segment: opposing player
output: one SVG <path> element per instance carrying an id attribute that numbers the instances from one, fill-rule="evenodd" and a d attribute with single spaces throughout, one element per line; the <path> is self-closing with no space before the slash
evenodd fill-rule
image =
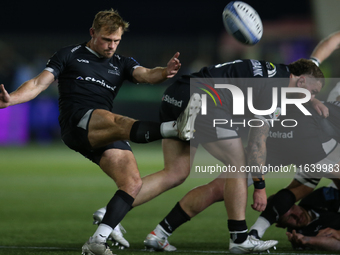
<path id="1" fill-rule="evenodd" d="M 9 106 L 26 102 L 33 99 L 49 86 L 54 80 L 58 79 L 59 97 L 60 123 L 62 138 L 66 145 L 96 163 L 109 177 L 113 179 L 119 188 L 107 205 L 107 212 L 102 222 L 95 233 L 82 248 L 83 254 L 106 255 L 112 254 L 106 243 L 106 239 L 130 209 L 133 202 L 141 188 L 142 183 L 134 156 L 127 140 L 139 143 L 144 143 L 167 137 L 179 137 L 187 141 L 192 134 L 193 122 L 198 108 L 189 105 L 179 121 L 162 123 L 139 121 L 113 113 L 113 101 L 125 79 L 137 83 L 158 83 L 174 76 L 181 66 L 178 52 L 171 58 L 166 67 L 158 67 L 151 69 L 143 67 L 133 58 L 121 56 L 115 53 L 123 35 L 129 25 L 114 9 L 106 11 L 101 11 L 96 14 L 90 32 L 91 39 L 87 42 L 77 45 L 65 47 L 55 53 L 49 60 L 44 70 L 36 77 L 24 83 L 15 91 L 9 95 L 2 84 L 0 88 L 0 108 L 4 108 Z"/>
<path id="2" fill-rule="evenodd" d="M 257 94 L 253 96 L 259 109 L 267 109 L 268 92 L 271 97 L 273 81 L 276 85 L 306 88 L 312 92 L 313 102 L 316 93 L 321 90 L 323 74 L 310 60 L 300 60 L 289 65 L 276 65 L 265 61 L 249 60 L 238 60 L 233 62 L 203 68 L 197 73 L 182 77 L 166 91 L 164 98 L 172 98 L 174 102 L 184 101 L 188 96 L 190 78 L 208 78 L 249 77 L 254 78 L 259 73 L 267 78 L 265 83 L 260 82 L 243 84 L 242 90 L 247 86 L 256 88 Z M 174 147 L 163 146 L 165 158 L 165 169 L 158 173 L 153 174 L 154 177 L 163 175 L 166 168 L 169 174 L 173 172 L 185 177 L 190 173 L 190 160 L 192 161 L 199 143 L 212 155 L 226 165 L 234 165 L 238 167 L 246 165 L 242 143 L 236 129 L 227 129 L 223 132 L 217 132 L 218 129 L 211 128 L 206 133 L 205 119 L 199 115 L 195 124 L 195 138 L 191 143 L 191 149 L 187 144 L 184 150 L 173 150 Z M 261 241 L 248 236 L 245 221 L 245 202 L 247 189 L 245 177 L 242 177 L 239 190 L 241 194 L 241 199 L 236 193 L 234 199 L 238 198 L 242 205 L 236 219 L 230 217 L 229 228 L 231 235 L 237 238 L 230 241 L 230 251 L 237 252 L 264 251 L 274 246 L 277 241 Z M 167 242 L 167 237 L 172 231 L 167 223 L 175 227 L 180 222 L 189 220 L 193 215 L 181 207 L 183 203 L 178 203 L 174 209 L 171 221 L 160 225 L 149 235 L 145 241 L 146 246 L 158 250 L 176 250 Z M 187 203 L 193 203 L 201 208 L 208 206 L 212 203 L 223 198 L 223 191 L 226 180 L 219 178 L 200 189 L 194 189 L 189 196 L 193 199 Z M 258 180 L 254 194 L 254 209 L 263 211 L 266 203 L 266 198 L 262 180 Z M 230 95 L 221 95 L 223 107 L 217 108 L 208 105 L 208 109 L 222 113 L 224 117 L 231 116 L 231 104 Z M 164 118 L 172 118 L 174 114 L 178 114 L 179 110 L 175 105 L 163 101 L 160 114 Z M 265 132 L 262 134 L 253 131 L 250 141 L 265 141 L 269 128 L 265 123 L 265 131 L 259 128 L 258 132 Z M 176 176 L 171 174 L 169 179 L 159 182 L 160 187 L 164 181 L 169 184 L 174 183 Z M 275 83 L 278 80 L 268 78 L 269 73 L 276 78 L 285 77 L 285 83 Z M 231 208 L 227 206 L 228 215 L 230 210 L 237 212 L 238 208 Z M 172 157 L 168 157 L 166 152 L 172 148 Z M 230 179 L 237 183 L 240 179 Z M 232 184 L 228 184 L 232 187 L 237 188 Z M 152 190 L 148 193 L 153 196 Z M 215 116 L 213 111 L 210 116 Z M 253 71 L 256 65 L 256 72 Z"/>

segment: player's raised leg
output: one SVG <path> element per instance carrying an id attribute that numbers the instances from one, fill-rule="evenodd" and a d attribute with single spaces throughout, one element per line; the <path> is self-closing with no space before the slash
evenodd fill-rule
<path id="1" fill-rule="evenodd" d="M 195 130 L 194 125 L 196 117 L 201 108 L 201 99 L 199 94 L 193 94 L 191 97 L 187 106 L 183 113 L 179 116 L 177 120 L 160 123 L 148 121 L 138 121 L 131 118 L 100 109 L 97 109 L 84 116 L 84 120 L 79 123 L 86 123 L 90 120 L 88 126 L 83 128 L 88 130 L 88 137 L 91 145 L 95 148 L 105 146 L 115 141 L 122 140 L 130 140 L 137 143 L 145 143 L 166 138 L 173 138 L 178 137 L 185 141 L 189 141 L 193 136 Z"/>

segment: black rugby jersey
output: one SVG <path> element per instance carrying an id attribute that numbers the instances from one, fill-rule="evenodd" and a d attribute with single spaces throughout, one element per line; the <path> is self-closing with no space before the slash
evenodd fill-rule
<path id="1" fill-rule="evenodd" d="M 58 79 L 60 119 L 69 117 L 73 111 L 80 108 L 112 110 L 113 101 L 122 85 L 124 80 L 133 81 L 132 73 L 136 67 L 141 66 L 134 59 L 115 54 L 110 59 L 100 57 L 90 49 L 84 43 L 79 45 L 67 46 L 56 52 L 49 60 L 46 66 L 45 70 L 49 71 Z"/>
<path id="2" fill-rule="evenodd" d="M 241 60 L 237 60 L 220 64 L 203 67 L 199 72 L 191 74 L 191 77 L 200 77 L 223 78 L 269 78 L 273 77 L 280 78 L 289 78 L 290 74 L 289 70 L 287 65 L 281 64 L 274 64 L 270 62 L 251 59 L 245 59 Z"/>
<path id="3" fill-rule="evenodd" d="M 306 226 L 301 228 L 295 229 L 297 232 L 307 236 L 316 236 L 321 229 L 330 228 L 340 230 L 340 203 L 339 190 L 335 189 L 331 187 L 324 187 L 316 190 L 300 201 L 299 205 L 308 211 L 313 217 L 312 221 Z M 290 228 L 286 229 L 290 232 L 293 230 Z"/>
<path id="4" fill-rule="evenodd" d="M 322 117 L 310 106 L 305 105 L 306 109 L 313 115 L 309 116 L 306 116 L 294 105 L 287 105 L 287 115 L 279 118 L 281 122 L 287 120 L 286 127 L 279 123 L 275 123 L 269 132 L 266 143 L 267 147 L 267 159 L 266 163 L 272 165 L 282 165 L 284 166 L 292 164 L 300 165 L 309 164 L 313 164 L 327 157 L 327 156 L 332 150 L 336 143 L 328 133 L 323 130 L 322 123 L 329 121 Z"/>
<path id="5" fill-rule="evenodd" d="M 276 111 L 280 108 L 281 102 L 281 87 L 288 87 L 289 83 L 290 72 L 288 66 L 283 64 L 274 64 L 270 62 L 249 59 L 244 60 L 238 60 L 221 64 L 204 67 L 198 72 L 183 76 L 180 81 L 189 83 L 190 78 L 203 78 L 203 82 L 207 78 L 217 79 L 215 83 L 220 82 L 220 78 L 224 78 L 222 82 L 237 86 L 242 92 L 244 96 L 244 115 L 239 115 L 239 117 L 251 118 L 254 117 L 262 119 L 274 119 L 280 113 Z M 250 112 L 247 106 L 247 100 L 248 88 L 253 88 L 253 94 L 252 96 L 254 108 L 258 110 L 266 110 L 271 109 L 273 101 L 273 87 L 278 88 L 277 101 L 277 107 L 272 112 L 272 114 L 264 115 L 263 116 L 254 114 Z M 234 99 L 230 90 L 229 89 L 217 88 L 216 90 L 221 99 L 221 105 L 217 107 L 227 107 L 232 109 L 232 104 Z M 202 85 L 202 83 L 198 84 L 195 84 L 196 80 L 192 81 L 191 86 L 197 87 Z M 214 83 L 209 85 L 214 88 Z"/>
<path id="6" fill-rule="evenodd" d="M 291 119 L 296 120 L 297 124 L 295 127 L 284 127 L 279 124 L 274 125 L 269 132 L 267 140 L 267 164 L 276 165 L 284 165 L 297 164 L 295 165 L 313 164 L 327 157 L 328 154 L 331 153 L 336 143 L 333 139 L 340 143 L 340 102 L 324 102 L 325 106 L 328 107 L 330 113 L 328 118 L 324 118 L 317 113 L 315 109 L 308 105 L 305 105 L 306 108 L 313 116 L 306 116 L 298 109 L 294 106 L 290 105 L 287 106 L 287 116 L 280 116 L 280 120 Z"/>

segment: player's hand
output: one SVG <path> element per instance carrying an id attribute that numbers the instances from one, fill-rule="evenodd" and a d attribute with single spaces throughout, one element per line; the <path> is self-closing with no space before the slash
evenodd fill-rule
<path id="1" fill-rule="evenodd" d="M 318 234 L 316 235 L 318 236 L 329 237 L 333 237 L 339 240 L 340 240 L 340 231 L 338 230 L 336 230 L 331 228 L 328 228 L 320 230 Z"/>
<path id="2" fill-rule="evenodd" d="M 322 102 L 317 99 L 314 98 L 311 102 L 311 103 L 313 107 L 318 113 L 319 115 L 325 117 L 326 119 L 329 115 L 329 110 Z"/>
<path id="3" fill-rule="evenodd" d="M 308 244 L 309 238 L 301 234 L 295 232 L 297 231 L 293 230 L 292 233 L 288 232 L 286 232 L 288 239 L 293 245 L 293 246 L 295 245 L 299 246 Z"/>
<path id="4" fill-rule="evenodd" d="M 178 72 L 181 66 L 180 60 L 178 58 L 180 54 L 178 51 L 169 61 L 167 65 L 167 78 L 171 78 L 175 76 Z"/>
<path id="5" fill-rule="evenodd" d="M 0 86 L 0 109 L 3 108 L 5 108 L 9 106 L 10 104 L 10 96 L 4 87 L 4 86 L 2 83 Z"/>
<path id="6" fill-rule="evenodd" d="M 253 204 L 250 206 L 255 210 L 261 212 L 265 210 L 267 203 L 267 197 L 265 188 L 261 189 L 254 189 L 253 198 Z"/>

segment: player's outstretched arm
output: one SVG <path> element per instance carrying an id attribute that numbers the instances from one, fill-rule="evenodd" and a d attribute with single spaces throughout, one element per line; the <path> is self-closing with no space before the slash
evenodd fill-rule
<path id="1" fill-rule="evenodd" d="M 146 83 L 155 84 L 160 83 L 166 80 L 166 79 L 174 77 L 178 72 L 181 66 L 181 64 L 178 58 L 180 54 L 178 51 L 169 61 L 167 64 L 167 67 L 156 67 L 152 69 L 141 67 L 136 68 L 133 73 L 133 76 L 136 82 L 141 83 Z"/>
<path id="2" fill-rule="evenodd" d="M 321 63 L 332 54 L 335 50 L 340 48 L 340 31 L 336 31 L 338 32 L 333 33 L 326 38 L 319 42 L 320 43 L 316 46 L 311 55 L 311 58 L 313 58 L 320 63 Z"/>
<path id="3" fill-rule="evenodd" d="M 2 85 L 0 97 L 0 109 L 5 107 L 22 103 L 29 101 L 33 99 L 49 86 L 54 80 L 54 75 L 49 72 L 44 70 L 44 71 L 34 78 L 25 82 L 15 91 L 8 95 L 7 91 L 6 91 Z"/>

